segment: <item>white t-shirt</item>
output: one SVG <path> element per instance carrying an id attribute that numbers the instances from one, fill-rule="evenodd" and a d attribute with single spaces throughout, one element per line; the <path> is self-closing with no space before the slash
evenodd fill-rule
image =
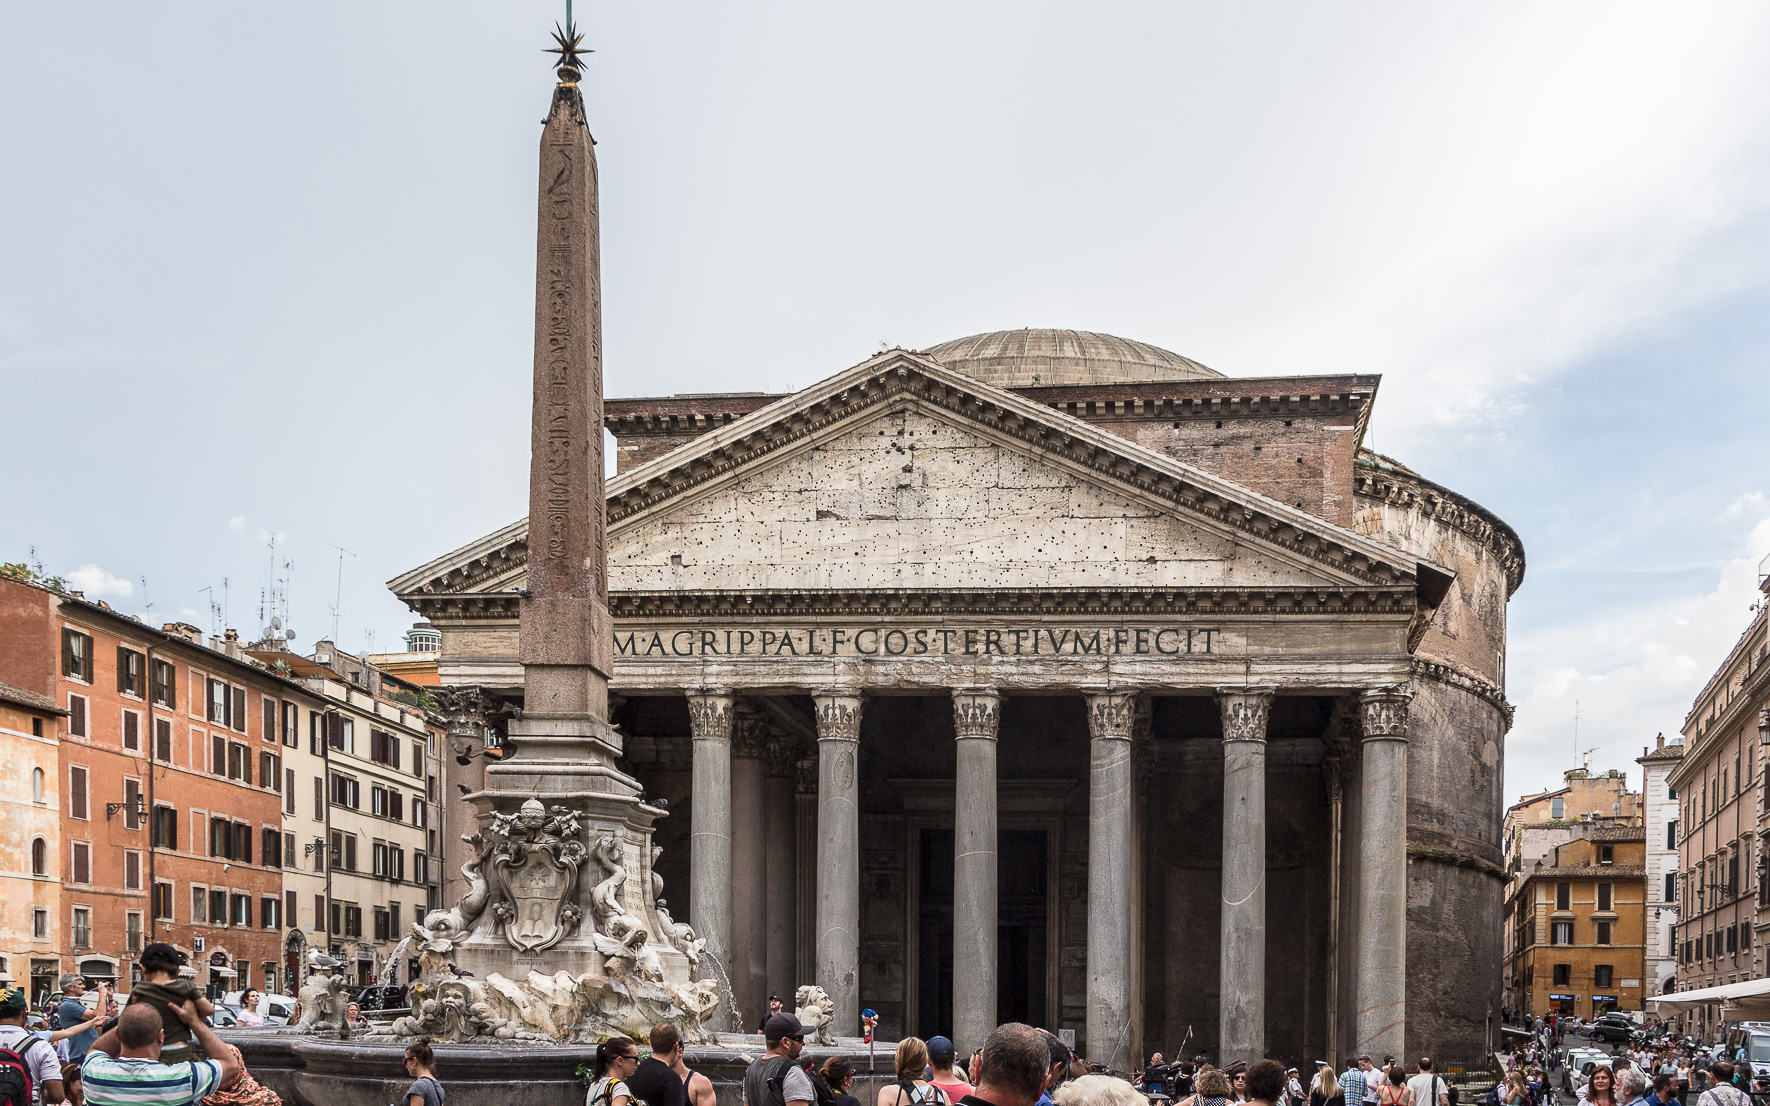
<path id="1" fill-rule="evenodd" d="M 1441 1075 L 1435 1072 L 1422 1072 L 1410 1078 L 1406 1084 L 1412 1095 L 1414 1106 L 1441 1106 L 1449 1090 L 1449 1082 Z"/>
<path id="2" fill-rule="evenodd" d="M 0 1025 L 0 1045 L 22 1057 L 30 1068 L 34 1085 L 40 1090 L 47 1081 L 60 1081 L 62 1077 L 60 1059 L 54 1047 L 23 1027 L 10 1025 Z"/>

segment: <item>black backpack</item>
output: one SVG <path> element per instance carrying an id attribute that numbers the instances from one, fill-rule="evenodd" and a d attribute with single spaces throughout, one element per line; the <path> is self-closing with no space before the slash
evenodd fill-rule
<path id="1" fill-rule="evenodd" d="M 0 1106 L 31 1106 L 35 1089 L 31 1066 L 25 1058 L 32 1043 L 42 1044 L 41 1039 L 30 1035 L 22 1043 L 22 1052 L 15 1052 L 4 1046 L 0 1046 Z"/>
<path id="2" fill-rule="evenodd" d="M 837 1106 L 837 1098 L 835 1093 L 821 1074 L 815 1067 L 807 1067 L 806 1072 L 814 1089 L 815 1099 L 814 1106 Z M 784 1070 L 781 1076 L 784 1082 Z"/>

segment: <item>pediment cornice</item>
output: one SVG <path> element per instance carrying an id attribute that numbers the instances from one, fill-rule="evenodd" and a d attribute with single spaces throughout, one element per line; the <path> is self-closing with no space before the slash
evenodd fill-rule
<path id="1" fill-rule="evenodd" d="M 856 417 L 912 406 L 945 412 L 982 434 L 1234 538 L 1270 548 L 1287 559 L 1314 566 L 1332 586 L 1413 588 L 1420 570 L 1447 580 L 1449 573 L 1398 550 L 1145 447 L 1078 418 L 963 375 L 906 351 L 890 351 L 698 438 L 610 480 L 606 490 L 611 534 L 634 524 L 685 495 L 731 479 L 774 454 L 810 447 Z M 413 606 L 425 595 L 474 592 L 526 558 L 526 519 L 391 581 L 388 586 Z"/>
<path id="2" fill-rule="evenodd" d="M 774 619 L 837 618 L 911 618 L 1088 616 L 1212 618 L 1281 617 L 1365 617 L 1406 620 L 1418 609 L 1412 584 L 1383 587 L 1335 588 L 1083 588 L 792 590 L 615 591 L 609 595 L 610 614 L 620 619 L 725 618 Z M 432 593 L 405 597 L 423 614 L 441 620 L 515 619 L 519 612 L 519 592 L 506 591 L 470 594 Z"/>

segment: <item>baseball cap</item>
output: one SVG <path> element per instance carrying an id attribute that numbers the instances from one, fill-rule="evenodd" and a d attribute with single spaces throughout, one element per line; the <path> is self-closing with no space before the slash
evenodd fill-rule
<path id="1" fill-rule="evenodd" d="M 765 1040 L 771 1041 L 786 1038 L 794 1038 L 803 1039 L 804 1029 L 798 1018 L 792 1014 L 781 1013 L 769 1016 L 764 1024 L 763 1033 Z"/>
<path id="2" fill-rule="evenodd" d="M 0 997 L 0 1014 L 11 1015 L 29 1009 L 29 998 L 22 989 L 7 989 Z"/>
<path id="3" fill-rule="evenodd" d="M 951 1063 L 955 1055 L 955 1047 L 952 1041 L 944 1036 L 936 1036 L 926 1040 L 926 1046 L 931 1064 L 938 1066 L 944 1066 Z"/>

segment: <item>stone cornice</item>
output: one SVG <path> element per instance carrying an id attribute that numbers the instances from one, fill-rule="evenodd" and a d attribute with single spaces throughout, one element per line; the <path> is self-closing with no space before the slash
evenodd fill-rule
<path id="1" fill-rule="evenodd" d="M 1361 449 L 1357 455 L 1354 482 L 1355 496 L 1388 503 L 1402 509 L 1413 510 L 1462 532 L 1484 545 L 1500 563 L 1506 576 L 1509 596 L 1521 585 L 1525 569 L 1525 556 L 1522 544 L 1515 531 L 1491 512 L 1465 497 L 1441 486 L 1372 451 Z"/>
<path id="2" fill-rule="evenodd" d="M 764 619 L 887 617 L 893 618 L 1095 616 L 1212 618 L 1361 616 L 1382 619 L 1407 619 L 1416 610 L 1417 598 L 1411 587 L 1361 588 L 1134 588 L 976 589 L 972 590 L 871 589 L 862 591 L 673 591 L 611 592 L 609 613 L 619 619 L 721 618 Z M 511 591 L 481 594 L 418 594 L 405 597 L 414 609 L 435 621 L 509 620 L 518 617 L 519 594 Z"/>
<path id="3" fill-rule="evenodd" d="M 1765 707 L 1765 699 L 1770 696 L 1770 657 L 1759 661 L 1756 668 L 1750 671 L 1725 709 L 1718 713 L 1713 722 L 1692 735 L 1688 730 L 1697 730 L 1696 726 L 1687 726 L 1685 737 L 1685 753 L 1682 763 L 1668 774 L 1667 782 L 1675 787 L 1682 788 L 1689 778 L 1704 767 L 1709 754 L 1717 743 L 1736 734 L 1745 722 Z"/>
<path id="4" fill-rule="evenodd" d="M 1502 712 L 1507 732 L 1513 726 L 1515 709 L 1498 687 L 1490 681 L 1451 665 L 1416 657 L 1412 662 L 1413 673 L 1416 679 L 1430 679 L 1472 693 L 1495 707 Z"/>

